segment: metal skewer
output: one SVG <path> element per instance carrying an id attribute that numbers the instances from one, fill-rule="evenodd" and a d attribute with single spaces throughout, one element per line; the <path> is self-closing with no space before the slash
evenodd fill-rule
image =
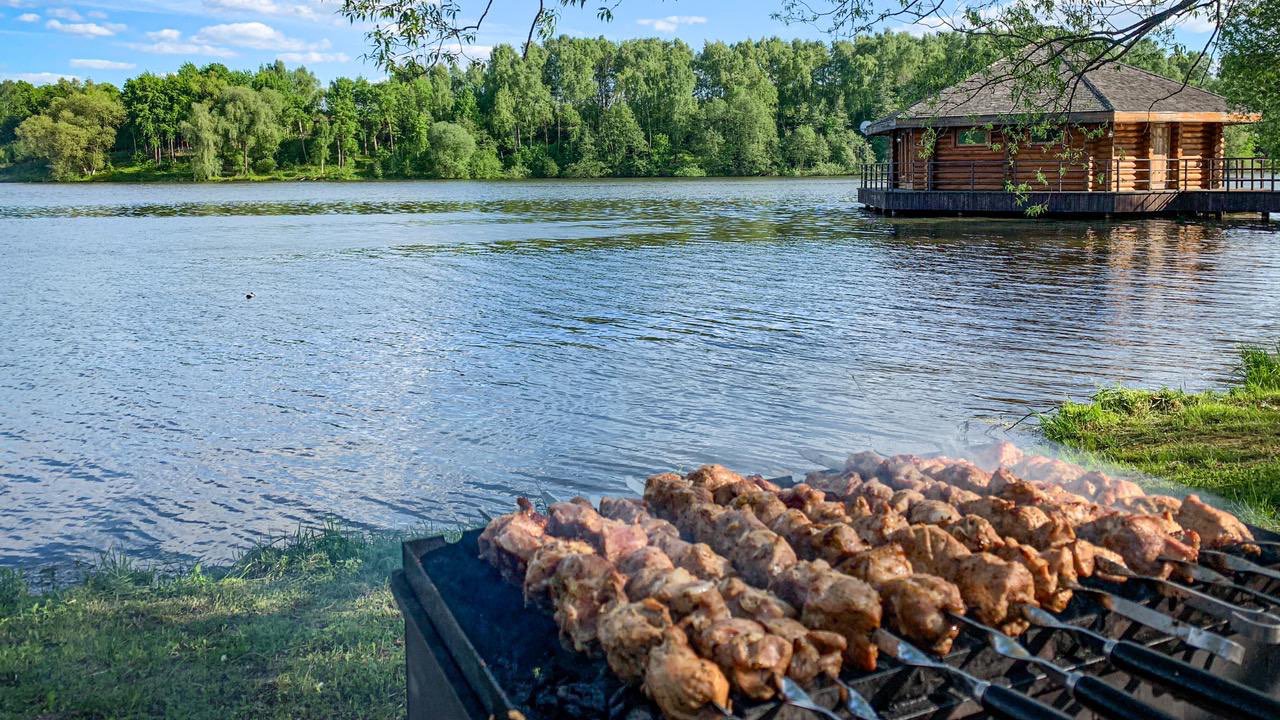
<path id="1" fill-rule="evenodd" d="M 1208 567 L 1183 560 L 1173 561 L 1187 571 L 1191 578 L 1197 582 L 1213 585 L 1227 591 L 1243 593 L 1252 597 L 1273 607 L 1280 607 L 1280 599 L 1274 596 L 1247 586 L 1236 583 L 1230 578 Z"/>
<path id="2" fill-rule="evenodd" d="M 846 692 L 845 709 L 856 718 L 863 720 L 879 720 L 879 716 L 871 705 L 863 695 L 846 683 L 837 678 L 831 679 Z"/>
<path id="3" fill-rule="evenodd" d="M 1249 687 L 1213 674 L 1159 652 L 1129 641 L 1112 639 L 1086 628 L 1063 622 L 1044 610 L 1026 605 L 1021 605 L 1023 616 L 1034 624 L 1066 631 L 1088 638 L 1100 647 L 1102 654 L 1117 668 L 1161 685 L 1192 703 L 1228 717 L 1256 720 L 1274 720 L 1280 716 L 1280 702 Z"/>
<path id="4" fill-rule="evenodd" d="M 1174 720 L 1170 716 L 1136 699 L 1131 695 L 1098 679 L 1058 665 L 1044 658 L 1034 655 L 1012 638 L 999 631 L 960 614 L 949 613 L 952 618 L 984 633 L 992 648 L 999 654 L 1015 660 L 1032 663 L 1047 671 L 1056 681 L 1065 686 L 1069 694 L 1083 705 L 1100 714 L 1115 720 Z"/>
<path id="5" fill-rule="evenodd" d="M 1276 580 L 1280 580 L 1280 571 L 1265 567 L 1238 556 L 1211 550 L 1201 549 L 1198 554 L 1202 557 L 1207 557 L 1222 567 L 1232 571 L 1254 574 Z"/>
<path id="6" fill-rule="evenodd" d="M 1161 578 L 1138 574 L 1121 565 L 1100 560 L 1105 563 L 1105 573 L 1135 579 L 1151 581 L 1166 587 L 1187 604 L 1211 615 L 1228 620 L 1235 631 L 1245 636 L 1266 644 L 1280 644 L 1280 617 L 1261 610 L 1243 607 L 1176 582 Z M 1233 590 L 1239 586 L 1230 586 Z"/>
<path id="7" fill-rule="evenodd" d="M 816 713 L 830 720 L 845 720 L 832 710 L 819 705 L 791 678 L 783 676 L 779 689 L 785 703 L 803 709 Z"/>
<path id="8" fill-rule="evenodd" d="M 922 651 L 882 629 L 878 629 L 873 636 L 881 651 L 905 664 L 941 670 L 960 680 L 968 695 L 981 704 L 989 713 L 1011 720 L 1066 720 L 1068 716 L 1051 707 L 1006 687 L 981 680 L 962 670 L 933 659 Z"/>
<path id="9" fill-rule="evenodd" d="M 1245 648 L 1241 644 L 1191 624 L 1181 622 L 1170 616 L 1140 604 L 1099 589 L 1072 584 L 1072 590 L 1098 596 L 1100 603 L 1108 610 L 1135 622 L 1177 639 L 1188 645 L 1205 651 L 1236 664 L 1242 663 L 1245 655 Z"/>

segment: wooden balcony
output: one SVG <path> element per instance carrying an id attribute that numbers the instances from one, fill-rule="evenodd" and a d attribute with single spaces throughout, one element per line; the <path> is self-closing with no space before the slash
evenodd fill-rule
<path id="1" fill-rule="evenodd" d="M 1060 161 L 915 160 L 864 165 L 859 201 L 873 210 L 895 213 L 923 213 L 1021 214 L 1028 206 L 1043 205 L 1049 214 L 1123 215 L 1258 212 L 1280 212 L 1280 161 L 1264 158 L 1118 158 L 1106 160 Z"/>

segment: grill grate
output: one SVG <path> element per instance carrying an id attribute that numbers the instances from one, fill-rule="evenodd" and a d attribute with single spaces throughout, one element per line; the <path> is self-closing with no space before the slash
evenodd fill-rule
<path id="1" fill-rule="evenodd" d="M 467 688 L 458 691 L 476 697 L 482 709 L 477 718 L 527 717 L 531 720 L 579 720 L 592 719 L 659 720 L 660 716 L 638 690 L 622 687 L 602 661 L 561 649 L 555 624 L 548 614 L 524 607 L 520 589 L 503 582 L 494 569 L 477 558 L 478 530 L 465 533 L 456 544 L 437 538 L 407 542 L 404 547 L 404 585 L 430 621 Z M 1261 688 L 1280 677 L 1280 648 L 1242 641 L 1224 622 L 1160 596 L 1149 583 L 1133 582 L 1117 585 L 1095 581 L 1089 583 L 1247 644 L 1246 664 L 1238 668 L 1108 611 L 1086 593 L 1077 593 L 1060 618 L 1114 638 L 1131 640 L 1222 672 L 1234 672 L 1241 681 Z M 898 666 L 882 654 L 879 669 L 870 673 L 847 673 L 843 679 L 876 707 L 883 717 L 893 719 L 970 717 L 982 710 L 952 691 L 945 674 Z M 977 633 L 963 632 L 945 661 L 983 679 L 997 679 L 1071 714 L 1084 713 L 1058 686 L 1026 666 L 996 654 Z M 1116 673 L 1093 649 L 1068 632 L 1033 627 L 1019 639 L 1031 652 L 1097 677 Z M 735 715 L 746 720 L 765 718 L 813 720 L 813 713 L 772 703 L 735 704 Z M 839 689 L 832 685 L 809 693 L 822 705 L 834 706 Z M 1155 698 L 1148 686 L 1128 680 L 1128 688 Z M 1264 578 L 1252 578 L 1251 587 L 1269 590 Z M 420 717 L 445 720 L 434 707 Z M 1255 528 L 1260 540 L 1277 537 Z M 1185 715 L 1191 707 L 1177 703 L 1178 713 Z M 410 692 L 410 717 L 414 717 L 414 697 Z M 1266 564 L 1278 561 L 1270 549 Z M 1248 605 L 1247 597 L 1228 598 Z"/>

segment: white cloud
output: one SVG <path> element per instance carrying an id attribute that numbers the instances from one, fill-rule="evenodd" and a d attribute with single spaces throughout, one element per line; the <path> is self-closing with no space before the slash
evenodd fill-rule
<path id="1" fill-rule="evenodd" d="M 494 47 L 490 45 L 480 45 L 451 43 L 447 43 L 441 46 L 441 52 L 449 56 L 459 57 L 468 60 L 474 60 L 483 61 L 489 58 Z"/>
<path id="2" fill-rule="evenodd" d="M 94 10 L 86 13 L 87 17 L 98 19 L 105 19 L 109 16 L 105 12 Z"/>
<path id="3" fill-rule="evenodd" d="M 176 29 L 167 28 L 156 31 L 150 31 L 145 33 L 146 37 L 154 41 L 168 41 L 173 42 L 181 39 L 181 32 Z"/>
<path id="4" fill-rule="evenodd" d="M 26 81 L 35 85 L 53 84 L 62 79 L 73 80 L 80 80 L 79 76 L 50 72 L 36 72 L 32 73 L 20 73 L 0 75 L 0 80 Z"/>
<path id="5" fill-rule="evenodd" d="M 287 37 L 277 30 L 261 22 L 245 22 L 215 25 L 202 28 L 192 39 L 195 42 L 216 45 L 228 45 L 253 49 L 294 52 L 308 50 L 321 50 L 329 47 L 329 41 L 325 40 L 315 43 L 308 43 L 302 40 Z"/>
<path id="6" fill-rule="evenodd" d="M 1216 29 L 1217 25 L 1213 17 L 1209 12 L 1184 15 L 1175 21 L 1174 25 L 1190 33 L 1205 34 L 1213 32 Z"/>
<path id="7" fill-rule="evenodd" d="M 128 70 L 137 67 L 134 63 L 123 62 L 100 59 L 82 59 L 76 58 L 69 61 L 70 66 L 76 68 L 103 70 Z"/>
<path id="8" fill-rule="evenodd" d="M 15 18 L 19 21 L 28 23 L 32 23 L 37 22 L 41 19 L 40 15 L 33 13 L 25 13 L 20 15 Z"/>
<path id="9" fill-rule="evenodd" d="M 637 20 L 638 25 L 651 26 L 655 31 L 669 33 L 673 33 L 682 25 L 692 25 L 705 24 L 708 18 L 701 16 L 682 16 L 673 15 L 662 18 L 642 18 Z"/>
<path id="10" fill-rule="evenodd" d="M 49 29 L 60 32 L 88 37 L 106 37 L 113 36 L 127 28 L 124 24 L 110 23 L 99 24 L 95 23 L 63 23 L 55 19 L 50 19 L 45 26 Z"/>
<path id="11" fill-rule="evenodd" d="M 312 20 L 320 20 L 322 16 L 312 5 L 307 4 L 280 2 L 273 0 L 203 0 L 204 6 L 215 11 L 247 13 L 258 15 L 277 16 L 289 16 Z"/>
<path id="12" fill-rule="evenodd" d="M 193 39 L 184 41 L 181 33 L 178 29 L 166 28 L 161 30 L 145 32 L 146 37 L 153 42 L 147 43 L 125 43 L 126 46 L 139 51 L 155 54 L 178 55 L 201 55 L 217 57 L 233 57 L 237 54 L 231 49 L 207 43 L 197 42 Z"/>
<path id="13" fill-rule="evenodd" d="M 314 63 L 341 62 L 347 62 L 351 59 L 347 54 L 339 52 L 335 53 L 327 53 L 315 51 L 310 51 L 306 52 L 290 52 L 277 55 L 277 59 L 289 63 Z"/>
<path id="14" fill-rule="evenodd" d="M 65 7 L 55 7 L 46 10 L 46 14 L 50 17 L 76 22 L 81 21 L 83 18 L 78 12 L 71 8 Z"/>

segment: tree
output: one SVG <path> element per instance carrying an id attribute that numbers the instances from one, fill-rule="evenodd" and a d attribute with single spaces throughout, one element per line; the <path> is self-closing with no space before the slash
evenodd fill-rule
<path id="1" fill-rule="evenodd" d="M 636 175 L 643 154 L 647 149 L 644 134 L 629 106 L 624 103 L 616 103 L 605 112 L 597 139 L 598 157 L 612 175 Z"/>
<path id="2" fill-rule="evenodd" d="M 433 124 L 430 130 L 430 164 L 431 172 L 434 176 L 444 178 L 467 178 L 469 162 L 476 147 L 474 138 L 464 127 L 450 122 L 441 121 Z"/>
<path id="3" fill-rule="evenodd" d="M 314 145 L 312 156 L 319 161 L 321 174 L 323 175 L 327 161 L 330 156 L 330 151 L 336 136 L 333 126 L 325 115 L 319 115 L 314 121 L 312 126 L 311 135 Z"/>
<path id="4" fill-rule="evenodd" d="M 222 140 L 224 154 L 234 154 L 242 175 L 248 175 L 252 161 L 273 154 L 279 142 L 280 130 L 277 120 L 278 95 L 274 101 L 270 90 L 260 92 L 244 86 L 229 86 L 221 92 L 213 110 L 218 133 Z"/>
<path id="5" fill-rule="evenodd" d="M 825 139 L 816 132 L 812 126 L 806 124 L 799 127 L 787 136 L 784 143 L 784 156 L 789 164 L 794 168 L 802 172 L 819 163 L 826 161 L 828 154 L 828 149 Z"/>
<path id="6" fill-rule="evenodd" d="M 114 143 L 117 129 L 124 120 L 125 112 L 117 93 L 109 86 L 88 84 L 81 90 L 54 100 L 46 112 L 26 118 L 16 129 L 16 136 L 26 155 L 47 161 L 54 178 L 60 180 L 74 179 L 77 175 L 93 175 L 107 164 L 107 153 Z"/>
<path id="7" fill-rule="evenodd" d="M 1253 127 L 1257 147 L 1272 158 L 1280 157 L 1280 2 L 1268 0 L 1241 7 L 1223 34 L 1223 54 L 1220 72 L 1222 91 L 1235 105 L 1243 109 L 1262 113 L 1262 122 Z"/>
<path id="8" fill-rule="evenodd" d="M 1048 0 L 934 0 L 930 2 L 907 2 L 903 0 L 782 0 L 782 9 L 773 16 L 788 23 L 798 22 L 816 25 L 834 36 L 854 36 L 897 24 L 927 28 L 941 33 L 979 39 L 1003 62 L 971 87 L 978 94 L 995 84 L 1007 87 L 1020 106 L 1014 116 L 1027 115 L 1027 123 L 1038 123 L 1068 107 L 1077 92 L 1088 92 L 1082 86 L 1084 74 L 1114 61 L 1142 55 L 1145 42 L 1174 49 L 1173 29 L 1189 22 L 1207 23 L 1211 30 L 1204 45 L 1190 52 L 1181 64 L 1185 83 L 1193 83 L 1212 66 L 1224 30 L 1239 21 L 1240 9 L 1274 4 L 1275 0 L 1099 0 L 1065 3 Z M 1280 91 L 1275 85 L 1267 90 L 1274 95 Z"/>
<path id="9" fill-rule="evenodd" d="M 464 0 L 343 0 L 340 11 L 351 23 L 370 27 L 365 36 L 371 47 L 370 56 L 378 66 L 387 71 L 405 70 L 416 73 L 445 61 L 469 60 L 470 49 L 488 16 L 495 0 L 484 0 L 476 6 L 464 7 Z M 553 37 L 562 8 L 585 7 L 588 0 L 539 0 L 536 10 L 530 5 L 531 20 L 522 52 L 526 57 L 534 46 L 534 36 L 546 40 Z M 611 20 L 616 0 L 602 0 L 596 9 L 596 17 L 603 21 Z"/>
<path id="10" fill-rule="evenodd" d="M 210 112 L 208 106 L 202 103 L 194 103 L 191 108 L 189 115 L 181 124 L 181 131 L 192 147 L 191 166 L 194 181 L 206 181 L 218 176 L 221 170 L 220 149 L 220 141 L 217 122 Z"/>
<path id="11" fill-rule="evenodd" d="M 144 73 L 125 82 L 122 97 L 128 121 L 128 125 L 136 148 L 139 142 L 157 164 L 161 159 L 161 151 L 166 121 L 166 104 L 164 81 L 159 77 L 151 73 Z"/>

